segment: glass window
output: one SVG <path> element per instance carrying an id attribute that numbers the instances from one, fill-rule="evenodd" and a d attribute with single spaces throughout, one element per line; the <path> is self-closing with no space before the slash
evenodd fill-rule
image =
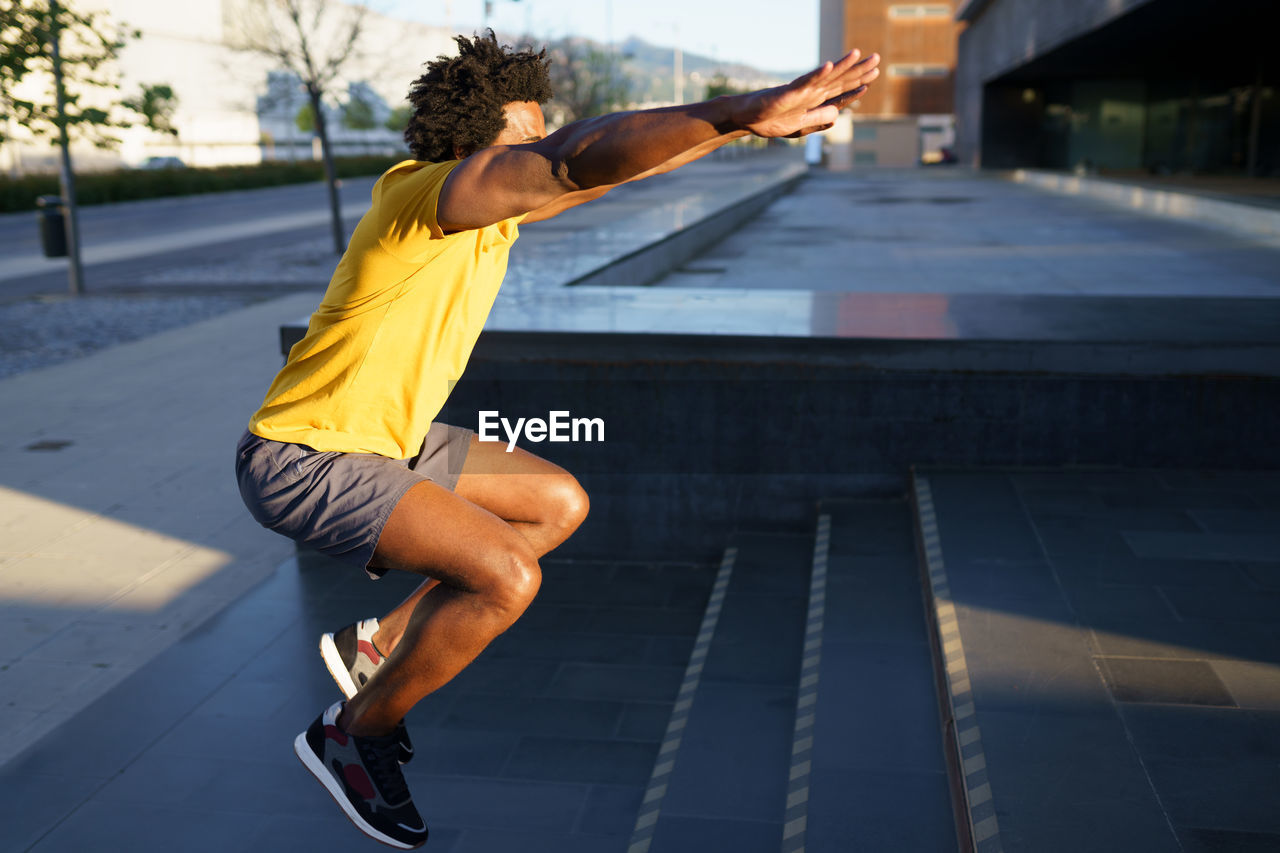
<path id="1" fill-rule="evenodd" d="M 872 165 L 876 165 L 877 161 L 877 151 L 856 151 L 854 158 L 855 164 Z"/>
<path id="2" fill-rule="evenodd" d="M 855 124 L 854 129 L 854 140 L 860 140 L 873 141 L 877 139 L 877 127 L 873 125 L 864 125 Z"/>
<path id="3" fill-rule="evenodd" d="M 889 17 L 893 19 L 951 18 L 952 10 L 949 5 L 939 4 L 896 4 L 889 7 Z"/>
<path id="4" fill-rule="evenodd" d="M 945 77 L 950 75 L 951 71 L 950 66 L 939 64 L 915 63 L 898 63 L 889 65 L 888 70 L 890 75 L 903 77 L 916 78 Z"/>

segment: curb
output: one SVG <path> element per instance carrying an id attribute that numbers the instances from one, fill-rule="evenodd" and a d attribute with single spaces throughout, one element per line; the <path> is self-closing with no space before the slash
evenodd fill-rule
<path id="1" fill-rule="evenodd" d="M 911 493 L 917 528 L 917 546 L 923 558 L 924 581 L 927 609 L 932 617 L 929 627 L 944 728 L 943 736 L 961 850 L 976 853 L 1003 853 L 1000 832 L 964 651 L 943 558 L 929 479 L 916 470 L 911 471 Z"/>
<path id="2" fill-rule="evenodd" d="M 777 198 L 791 191 L 805 175 L 805 171 L 796 171 L 755 193 L 710 214 L 702 219 L 631 252 L 608 262 L 592 271 L 566 282 L 566 286 L 602 285 L 609 286 L 641 286 L 650 284 L 674 270 L 710 246 L 726 237 L 744 223 L 758 215 Z"/>
<path id="3" fill-rule="evenodd" d="M 1190 193 L 1159 189 L 1102 178 L 1073 176 L 1031 169 L 1017 169 L 1002 175 L 1008 180 L 1048 191 L 1094 198 L 1108 203 L 1162 217 L 1192 221 L 1198 224 L 1209 224 L 1256 237 L 1280 239 L 1280 210 L 1207 197 Z"/>

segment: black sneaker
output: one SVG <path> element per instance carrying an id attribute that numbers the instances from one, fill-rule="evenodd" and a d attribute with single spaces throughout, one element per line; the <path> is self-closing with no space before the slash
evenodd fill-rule
<path id="1" fill-rule="evenodd" d="M 337 702 L 320 715 L 305 732 L 298 735 L 294 743 L 295 752 L 306 767 L 325 787 L 357 828 L 376 840 L 393 847 L 408 849 L 419 847 L 426 842 L 428 835 L 426 824 L 414 806 L 397 760 L 399 745 L 394 735 L 379 737 L 356 737 L 337 727 L 336 719 L 343 706 L 343 702 Z"/>
<path id="2" fill-rule="evenodd" d="M 370 618 L 347 626 L 334 633 L 326 633 L 320 638 L 319 649 L 326 667 L 344 695 L 349 699 L 354 696 L 386 659 L 373 643 L 373 635 L 377 632 L 379 624 L 377 618 Z M 395 731 L 400 745 L 399 763 L 405 764 L 413 758 L 414 750 L 405 725 L 402 720 Z"/>

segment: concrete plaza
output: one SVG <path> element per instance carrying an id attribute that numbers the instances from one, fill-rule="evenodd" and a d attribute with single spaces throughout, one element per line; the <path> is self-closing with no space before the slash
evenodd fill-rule
<path id="1" fill-rule="evenodd" d="M 806 468 L 748 482 L 711 549 L 693 534 L 650 545 L 625 505 L 668 509 L 670 490 L 625 501 L 626 483 L 603 487 L 581 542 L 546 560 L 544 593 L 521 624 L 408 720 L 422 754 L 408 772 L 439 851 L 480 851 L 771 850 L 807 824 L 810 849 L 954 850 L 969 832 L 1009 850 L 1050 850 L 1055 820 L 1095 821 L 1091 849 L 1273 850 L 1280 832 L 1260 804 L 1274 802 L 1280 684 L 1275 451 L 1261 439 L 1275 423 L 1280 251 L 1264 240 L 959 172 L 815 174 L 729 237 L 649 287 L 564 287 L 529 276 L 503 296 L 477 354 L 477 373 L 537 371 L 564 352 L 562 372 L 602 363 L 744 373 L 764 361 L 863 371 L 848 399 L 865 420 L 1014 440 L 1017 452 L 1069 448 L 1071 472 L 1016 473 L 927 473 L 951 587 L 920 586 L 918 491 L 896 452 L 914 453 L 908 435 L 833 473 Z M 256 526 L 239 503 L 230 450 L 280 362 L 278 329 L 311 311 L 319 292 L 303 292 L 0 382 L 0 627 L 7 651 L 0 674 L 4 730 L 0 849 L 346 850 L 365 842 L 291 756 L 290 740 L 337 694 L 314 650 L 318 633 L 385 609 L 406 590 L 405 578 L 370 583 Z M 1060 383 L 1080 428 L 1101 433 L 1088 408 L 1136 423 L 1201 387 L 1236 420 L 1215 420 L 1208 403 L 1187 444 L 1125 436 L 1104 473 L 1088 461 L 1106 436 L 1039 432 L 1061 418 L 1038 383 Z M 1073 812 L 1072 785 L 1095 785 L 1101 765 L 1080 761 L 1049 790 L 1045 767 L 1102 733 L 1137 744 L 1102 812 Z M 948 602 L 956 611 L 991 780 L 970 780 L 976 761 L 951 739 L 964 704 L 937 629 Z M 615 211 L 558 248 L 547 228 L 539 252 L 615 244 L 643 210 Z M 690 474 L 676 466 L 652 482 L 686 481 L 687 516 L 719 472 L 712 462 Z M 1233 755 L 1248 763 L 1249 778 L 1230 798 L 1192 783 L 1229 775 Z M 696 188 L 702 197 L 744 180 L 731 164 Z M 768 509 L 784 490 L 807 508 L 802 524 Z M 815 611 L 824 629 L 821 672 L 806 670 Z M 679 702 L 693 697 L 683 745 L 670 735 Z M 942 448 L 968 468 L 991 465 L 958 443 Z M 678 746 L 675 771 L 659 792 L 654 773 Z M 809 702 L 818 710 L 809 747 L 798 734 Z M 979 808 L 992 801 L 1003 817 L 994 832 Z M 1135 471 L 1131 460 L 1159 458 L 1162 472 Z M 1107 821 L 1144 836 L 1108 836 Z M 1045 729 L 1069 739 L 1042 750 Z M 1025 654 L 999 655 L 1013 636 Z M 1202 720 L 1214 735 L 1186 740 Z M 1123 350 L 1138 368 L 1107 361 Z M 791 786 L 807 761 L 805 792 Z"/>

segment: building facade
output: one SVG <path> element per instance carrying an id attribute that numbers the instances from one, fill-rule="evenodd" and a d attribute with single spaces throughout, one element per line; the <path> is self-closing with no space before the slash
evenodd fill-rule
<path id="1" fill-rule="evenodd" d="M 866 165 L 908 166 L 940 159 L 952 140 L 957 40 L 956 0 L 937 2 L 902 2 L 898 0 L 822 0 L 820 12 L 820 42 L 823 59 L 837 56 L 853 48 L 881 55 L 881 76 L 831 133 L 829 160 L 834 167 Z"/>
<path id="2" fill-rule="evenodd" d="M 1272 0 L 1074 0 L 1070 3 L 1017 0 L 964 0 L 956 15 L 965 28 L 960 36 L 956 84 L 958 128 L 957 150 L 962 162 L 992 168 L 1034 167 L 1083 171 L 1280 175 L 1280 67 L 1273 41 L 1280 28 L 1280 4 Z"/>
<path id="3" fill-rule="evenodd" d="M 139 165 L 151 157 L 177 157 L 189 166 L 248 164 L 273 159 L 310 159 L 317 155 L 311 133 L 297 128 L 297 114 L 306 99 L 297 79 L 263 58 L 233 49 L 238 34 L 254 14 L 246 0 L 184 0 L 179 14 L 170 0 L 77 0 L 77 9 L 105 13 L 113 23 L 140 35 L 128 40 L 117 62 L 122 96 L 134 95 L 142 85 L 168 84 L 177 95 L 176 137 L 133 126 L 115 132 L 121 143 L 106 150 L 72 140 L 77 170 L 97 170 Z M 399 133 L 383 128 L 353 129 L 343 125 L 341 105 L 359 98 L 376 119 L 384 119 L 393 107 L 404 103 L 410 84 L 426 61 L 455 51 L 451 29 L 403 21 L 365 10 L 365 26 L 354 57 L 331 88 L 330 135 L 339 154 L 384 153 L 404 148 Z M 57 153 L 48 139 L 24 138 L 19 128 L 14 140 L 0 147 L 0 169 L 10 174 L 56 169 Z M 30 79 L 34 97 L 45 97 L 52 81 Z M 85 102 L 114 94 L 88 91 Z"/>

